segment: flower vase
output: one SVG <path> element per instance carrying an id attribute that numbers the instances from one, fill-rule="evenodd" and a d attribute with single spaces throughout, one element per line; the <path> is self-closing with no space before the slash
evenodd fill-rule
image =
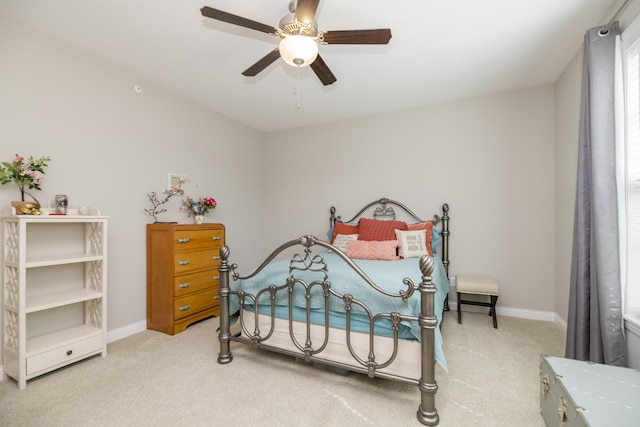
<path id="1" fill-rule="evenodd" d="M 13 208 L 16 215 L 40 215 L 41 213 L 40 208 L 39 210 L 39 205 L 32 202 L 24 201 L 12 201 L 11 203 Z"/>
<path id="2" fill-rule="evenodd" d="M 198 225 L 202 224 L 206 222 L 204 215 L 195 215 L 195 221 Z"/>

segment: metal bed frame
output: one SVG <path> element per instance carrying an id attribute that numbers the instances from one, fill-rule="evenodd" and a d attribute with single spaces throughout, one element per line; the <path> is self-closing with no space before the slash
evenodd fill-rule
<path id="1" fill-rule="evenodd" d="M 421 257 L 419 264 L 423 279 L 417 286 L 408 277 L 403 280 L 406 290 L 401 290 L 397 293 L 390 293 L 380 288 L 348 257 L 334 246 L 313 236 L 306 235 L 285 243 L 272 252 L 260 266 L 250 275 L 240 276 L 236 271 L 238 265 L 229 263 L 230 250 L 227 244 L 220 249 L 220 322 L 219 337 L 220 349 L 217 361 L 221 364 L 230 363 L 233 359 L 230 346 L 231 341 L 249 344 L 255 347 L 330 366 L 336 368 L 365 374 L 372 378 L 379 377 L 417 385 L 421 394 L 421 401 L 416 416 L 422 424 L 433 426 L 440 422 L 435 403 L 435 395 L 438 388 L 435 378 L 435 329 L 439 326 L 435 311 L 435 298 L 436 288 L 431 277 L 434 270 L 434 259 L 427 255 Z M 328 308 L 330 297 L 339 298 L 344 304 L 348 315 L 355 305 L 366 312 L 371 320 L 371 330 L 375 321 L 382 318 L 389 319 L 393 325 L 393 354 L 385 361 L 376 361 L 372 331 L 369 335 L 369 356 L 366 360 L 357 355 L 350 342 L 350 320 L 347 314 L 346 345 L 356 365 L 349 365 L 323 357 L 322 351 L 327 347 L 329 333 Z M 292 293 L 294 285 L 303 286 L 309 299 L 312 288 L 321 287 L 325 306 L 324 341 L 315 347 L 310 337 L 309 304 L 307 301 L 306 339 L 302 342 L 294 335 L 291 297 L 289 301 L 289 335 L 298 352 L 273 346 L 267 342 L 274 332 L 275 312 L 275 295 L 279 291 Z M 372 313 L 364 303 L 347 294 L 341 294 L 332 289 L 329 279 L 329 272 L 321 253 L 312 251 L 316 247 L 330 250 L 336 254 L 372 288 L 389 297 L 407 300 L 416 290 L 421 294 L 420 316 L 408 316 L 397 313 Z M 421 376 L 418 380 L 379 371 L 395 361 L 398 348 L 398 325 L 401 320 L 417 321 L 421 329 Z M 296 253 L 290 258 L 289 276 L 282 285 L 271 285 L 254 295 L 230 289 L 230 282 L 253 277 L 284 251 L 297 246 L 304 254 Z M 255 310 L 256 326 L 252 332 L 247 329 L 243 321 L 243 307 L 246 299 L 255 306 L 263 294 L 270 297 L 271 310 L 269 331 L 261 333 L 257 320 L 259 310 Z M 423 221 L 404 205 L 386 198 L 382 198 L 368 204 L 347 223 L 352 222 L 370 208 L 376 206 L 373 217 L 396 218 L 393 206 L 397 206 L 419 222 Z M 449 218 L 449 204 L 442 204 L 442 215 L 434 215 L 434 225 L 441 223 L 441 257 L 448 276 Z M 237 295 L 240 303 L 240 315 L 238 320 L 245 336 L 234 336 L 231 332 L 229 300 L 230 295 Z M 323 279 L 308 283 L 296 277 L 296 272 L 303 270 L 318 272 Z M 335 208 L 331 207 L 330 223 L 332 227 L 342 219 L 335 215 Z"/>

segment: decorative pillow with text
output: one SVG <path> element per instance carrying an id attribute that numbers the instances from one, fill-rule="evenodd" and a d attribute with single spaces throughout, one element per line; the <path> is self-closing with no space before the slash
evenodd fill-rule
<path id="1" fill-rule="evenodd" d="M 399 248 L 399 255 L 403 258 L 407 258 L 420 257 L 424 255 L 429 255 L 428 246 L 426 239 L 426 232 L 423 228 L 422 230 L 413 230 L 409 231 L 397 230 L 395 232 L 397 239 L 400 243 Z"/>
<path id="2" fill-rule="evenodd" d="M 425 230 L 425 234 L 427 243 L 427 249 L 430 256 L 433 256 L 433 221 L 431 220 L 413 224 L 408 224 L 407 227 L 408 230 Z"/>

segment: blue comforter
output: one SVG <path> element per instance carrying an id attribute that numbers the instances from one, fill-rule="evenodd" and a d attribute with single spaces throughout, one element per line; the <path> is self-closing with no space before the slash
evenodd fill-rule
<path id="1" fill-rule="evenodd" d="M 409 316 L 420 316 L 420 294 L 417 290 L 407 301 L 383 295 L 370 286 L 347 264 L 337 255 L 331 252 L 316 252 L 314 261 L 326 263 L 331 288 L 342 295 L 349 294 L 355 299 L 364 302 L 373 314 L 397 312 Z M 410 258 L 393 261 L 353 260 L 378 287 L 395 294 L 408 288 L 402 281 L 408 277 L 417 286 L 421 281 L 420 258 Z M 286 283 L 289 273 L 291 260 L 271 262 L 256 276 L 238 281 L 232 285 L 232 290 L 245 292 L 254 295 L 270 285 L 280 286 Z M 441 259 L 435 255 L 434 260 L 435 267 L 431 278 L 437 289 L 435 296 L 435 313 L 440 323 L 443 310 L 444 301 L 449 291 L 449 282 Z M 318 312 L 324 308 L 321 286 L 312 286 L 309 301 L 312 312 L 312 322 L 322 324 L 324 319 Z M 344 328 L 345 310 L 344 303 L 333 296 L 330 300 L 330 311 L 338 316 L 330 321 L 331 326 Z M 293 277 L 311 285 L 314 281 L 323 282 L 324 272 L 304 269 L 293 271 Z M 302 284 L 296 284 L 292 296 L 293 306 L 297 308 L 299 313 L 303 313 L 307 303 L 307 298 Z M 352 322 L 351 329 L 368 332 L 368 318 L 360 307 L 354 306 L 352 314 L 360 318 L 360 322 Z M 435 328 L 435 359 L 446 370 L 446 361 L 443 353 L 440 329 Z M 416 321 L 403 321 L 406 331 L 403 336 L 419 340 L 422 334 Z M 287 313 L 289 294 L 284 290 L 278 292 L 276 298 L 277 313 Z M 230 313 L 235 313 L 239 308 L 238 299 L 232 295 L 230 299 Z M 270 299 L 268 291 L 258 301 L 258 305 L 270 305 Z M 260 313 L 270 313 L 270 308 L 262 307 Z M 253 302 L 245 299 L 245 304 L 253 306 Z M 376 333 L 378 333 L 378 326 L 380 322 L 376 322 Z M 383 324 L 380 329 L 386 329 Z"/>

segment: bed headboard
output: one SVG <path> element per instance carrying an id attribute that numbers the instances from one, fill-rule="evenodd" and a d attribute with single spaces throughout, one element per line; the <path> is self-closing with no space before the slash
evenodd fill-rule
<path id="1" fill-rule="evenodd" d="M 374 207 L 373 215 L 373 219 L 392 220 L 396 218 L 396 212 L 394 207 L 399 208 L 405 213 L 418 222 L 422 222 L 426 220 L 419 218 L 415 213 L 402 203 L 386 198 L 381 198 L 366 205 L 352 218 L 347 221 L 343 221 L 340 215 L 336 216 L 336 208 L 332 206 L 330 209 L 330 226 L 332 230 L 336 222 L 351 223 L 358 219 L 368 210 Z M 433 225 L 440 225 L 441 244 L 442 249 L 440 255 L 448 277 L 449 275 L 449 237 L 450 233 L 449 226 L 449 204 L 443 203 L 441 215 L 437 214 L 433 215 Z"/>

